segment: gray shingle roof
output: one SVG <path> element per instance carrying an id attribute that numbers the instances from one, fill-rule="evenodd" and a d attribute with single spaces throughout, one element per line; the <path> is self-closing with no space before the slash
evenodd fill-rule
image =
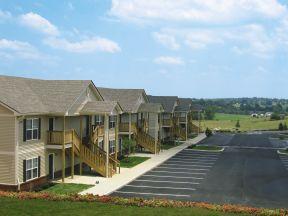
<path id="1" fill-rule="evenodd" d="M 191 110 L 192 102 L 192 99 L 188 98 L 178 98 L 179 100 L 179 104 L 176 108 L 175 111 L 184 112 L 192 111 Z"/>
<path id="2" fill-rule="evenodd" d="M 87 102 L 83 107 L 79 113 L 84 115 L 101 114 L 112 114 L 115 110 L 118 107 L 120 111 L 122 110 L 118 102 L 114 101 L 94 101 L 92 102 Z"/>
<path id="3" fill-rule="evenodd" d="M 159 103 L 142 103 L 139 108 L 138 111 L 138 112 L 142 113 L 140 112 L 145 113 L 143 112 L 158 113 L 163 112 L 163 106 Z"/>
<path id="4" fill-rule="evenodd" d="M 21 114 L 30 114 L 61 113 L 65 113 L 73 103 L 79 96 L 92 82 L 88 80 L 45 80 L 25 78 L 6 76 L 0 75 L 0 101 L 12 109 Z"/>
<path id="5" fill-rule="evenodd" d="M 154 96 L 148 95 L 149 102 L 156 103 L 161 103 L 163 107 L 165 112 L 170 113 L 172 113 L 174 110 L 174 106 L 176 101 L 177 103 L 178 97 L 176 96 Z"/>
<path id="6" fill-rule="evenodd" d="M 144 89 L 122 89 L 102 88 L 98 88 L 98 91 L 99 89 L 101 95 L 103 96 L 104 100 L 117 101 L 118 101 L 122 108 L 124 112 L 131 112 L 136 113 L 141 103 L 140 100 L 139 102 L 141 96 L 144 96 L 144 98 L 146 94 Z"/>

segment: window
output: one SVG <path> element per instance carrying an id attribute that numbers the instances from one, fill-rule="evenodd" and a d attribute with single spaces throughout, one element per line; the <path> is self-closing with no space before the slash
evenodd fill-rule
<path id="1" fill-rule="evenodd" d="M 27 119 L 26 122 L 26 139 L 27 141 L 32 140 L 37 140 L 39 139 L 38 134 L 39 136 L 38 130 L 39 132 L 39 119 L 37 118 L 33 118 L 31 119 Z"/>
<path id="2" fill-rule="evenodd" d="M 109 152 L 110 154 L 114 154 L 116 150 L 116 147 L 115 140 L 110 140 L 109 143 Z"/>
<path id="3" fill-rule="evenodd" d="M 103 150 L 104 150 L 104 140 L 103 140 L 98 143 L 98 147 Z"/>
<path id="4" fill-rule="evenodd" d="M 96 115 L 95 118 L 95 125 L 103 125 L 103 116 L 99 115 Z"/>
<path id="5" fill-rule="evenodd" d="M 40 177 L 38 175 L 38 157 L 37 157 L 35 158 L 34 158 L 26 160 L 26 180 L 29 180 Z"/>
<path id="6" fill-rule="evenodd" d="M 110 116 L 109 119 L 109 129 L 114 128 L 115 128 L 116 122 L 116 116 Z"/>

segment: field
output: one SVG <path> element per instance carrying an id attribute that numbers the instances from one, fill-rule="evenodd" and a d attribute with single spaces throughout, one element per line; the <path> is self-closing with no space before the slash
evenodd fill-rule
<path id="1" fill-rule="evenodd" d="M 253 118 L 248 115 L 223 114 L 217 113 L 215 116 L 214 120 L 203 120 L 201 127 L 202 129 L 206 129 L 207 127 L 211 129 L 230 130 L 234 130 L 236 129 L 235 125 L 238 119 L 240 123 L 240 125 L 239 131 L 243 131 L 264 130 L 277 130 L 280 122 L 288 124 L 288 119 L 276 121 L 272 121 L 268 118 Z"/>

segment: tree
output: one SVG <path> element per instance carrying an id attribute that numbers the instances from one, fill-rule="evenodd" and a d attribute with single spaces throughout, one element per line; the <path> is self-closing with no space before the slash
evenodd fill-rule
<path id="1" fill-rule="evenodd" d="M 209 137 L 213 135 L 211 129 L 207 128 L 206 127 L 205 133 L 207 137 Z"/>
<path id="2" fill-rule="evenodd" d="M 278 130 L 283 131 L 284 129 L 284 127 L 282 123 L 279 123 Z"/>
<path id="3" fill-rule="evenodd" d="M 213 120 L 215 116 L 215 108 L 211 106 L 210 106 L 206 108 L 205 111 L 205 119 L 208 120 Z"/>
<path id="4" fill-rule="evenodd" d="M 273 114 L 272 112 L 272 116 L 271 114 L 270 120 L 281 120 L 281 115 L 280 117 L 279 113 L 274 112 Z"/>
<path id="5" fill-rule="evenodd" d="M 240 121 L 238 119 L 235 126 L 236 128 L 240 128 Z"/>
<path id="6" fill-rule="evenodd" d="M 128 156 L 130 153 L 135 151 L 136 143 L 136 141 L 132 139 L 126 138 L 124 138 L 122 142 L 122 147 L 124 154 L 124 156 Z"/>

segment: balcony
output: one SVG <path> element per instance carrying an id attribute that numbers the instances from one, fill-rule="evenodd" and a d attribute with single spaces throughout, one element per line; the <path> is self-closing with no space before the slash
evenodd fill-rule
<path id="1" fill-rule="evenodd" d="M 173 122 L 172 119 L 163 119 L 162 122 L 162 127 L 172 127 L 173 126 Z"/>
<path id="2" fill-rule="evenodd" d="M 123 134 L 127 133 L 128 135 L 129 131 L 129 123 L 119 123 L 119 133 L 125 133 Z M 134 133 L 138 130 L 137 129 L 136 123 L 131 123 L 131 132 Z"/>

